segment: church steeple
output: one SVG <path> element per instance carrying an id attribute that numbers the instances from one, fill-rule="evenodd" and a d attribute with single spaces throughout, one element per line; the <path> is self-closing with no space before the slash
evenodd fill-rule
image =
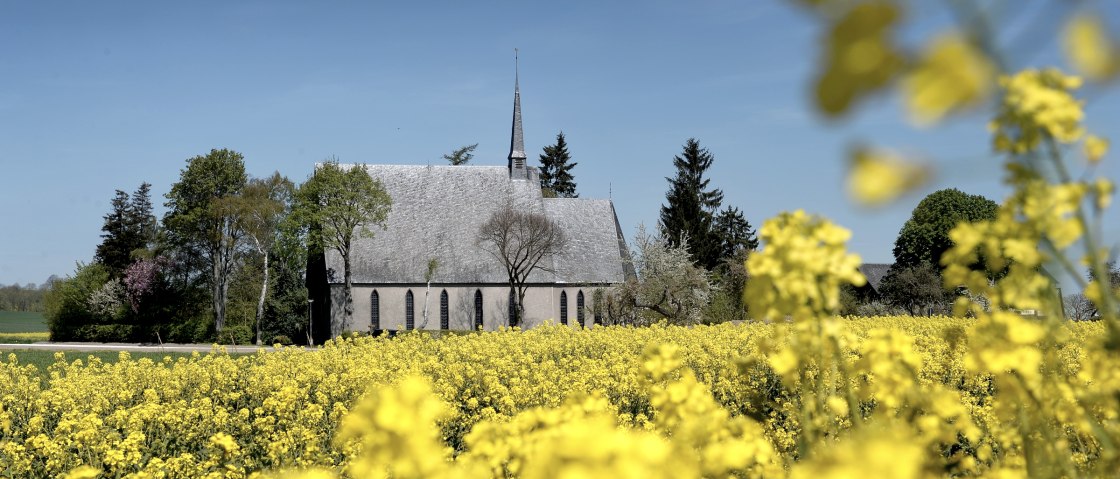
<path id="1" fill-rule="evenodd" d="M 513 116 L 510 153 L 508 157 L 510 174 L 511 178 L 527 178 L 525 166 L 526 158 L 524 145 L 519 90 L 519 62 L 517 49 L 515 49 L 515 86 Z"/>

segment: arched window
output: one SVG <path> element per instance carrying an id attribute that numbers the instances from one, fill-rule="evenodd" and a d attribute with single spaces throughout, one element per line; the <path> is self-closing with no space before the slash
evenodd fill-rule
<path id="1" fill-rule="evenodd" d="M 449 330 L 449 302 L 447 290 L 445 289 L 441 292 L 440 299 L 440 329 L 445 330 Z"/>
<path id="2" fill-rule="evenodd" d="M 584 295 L 581 289 L 577 294 L 577 321 L 578 325 L 582 327 L 586 325 L 584 323 L 585 319 L 585 304 Z"/>
<path id="3" fill-rule="evenodd" d="M 568 323 L 568 318 L 567 297 L 566 292 L 562 291 L 560 297 L 560 324 L 567 325 Z"/>
<path id="4" fill-rule="evenodd" d="M 380 329 L 379 312 L 379 294 L 375 289 L 370 296 L 370 326 L 371 332 Z"/>
<path id="5" fill-rule="evenodd" d="M 508 325 L 512 327 L 517 324 L 516 317 L 517 319 L 517 313 L 516 298 L 515 291 L 511 289 L 509 294 L 508 307 L 508 319 L 509 317 Z"/>
<path id="6" fill-rule="evenodd" d="M 474 299 L 474 327 L 477 329 L 483 327 L 483 298 L 482 294 L 480 290 L 476 290 L 476 293 Z"/>
<path id="7" fill-rule="evenodd" d="M 409 290 L 407 290 L 405 298 L 405 329 L 414 329 L 414 306 L 413 293 Z"/>

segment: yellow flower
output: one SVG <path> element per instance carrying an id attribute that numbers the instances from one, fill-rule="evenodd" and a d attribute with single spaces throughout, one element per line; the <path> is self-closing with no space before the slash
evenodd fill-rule
<path id="1" fill-rule="evenodd" d="M 907 162 L 901 158 L 890 153 L 873 151 L 865 148 L 858 148 L 851 154 L 851 164 L 848 176 L 848 192 L 856 201 L 869 206 L 878 206 L 891 202 L 902 194 L 923 184 L 929 176 L 927 167 Z"/>
<path id="2" fill-rule="evenodd" d="M 1047 135 L 1060 143 L 1073 143 L 1085 134 L 1081 124 L 1083 117 L 1082 102 L 1075 99 L 1070 91 L 1080 87 L 1082 81 L 1077 77 L 1067 76 L 1055 69 L 1041 70 L 1025 70 L 1009 77 L 1000 78 L 1000 84 L 1005 89 L 999 112 L 990 126 L 995 135 L 993 141 L 996 151 L 1004 151 L 1016 154 L 1026 153 L 1034 150 Z"/>
<path id="3" fill-rule="evenodd" d="M 751 278 L 742 294 L 756 319 L 782 319 L 788 315 L 797 320 L 807 319 L 834 312 L 839 306 L 839 291 L 842 284 L 861 286 L 867 281 L 858 270 L 860 260 L 858 255 L 848 254 L 844 245 L 851 235 L 850 231 L 834 224 L 823 218 L 798 210 L 792 213 L 784 213 L 765 222 L 759 231 L 759 238 L 764 244 L 762 250 L 749 256 L 744 264 Z"/>
<path id="4" fill-rule="evenodd" d="M 63 479 L 95 479 L 100 476 L 101 471 L 98 469 L 88 465 L 84 465 L 73 469 L 63 476 Z"/>
<path id="5" fill-rule="evenodd" d="M 1090 163 L 1095 164 L 1099 162 L 1108 151 L 1110 144 L 1109 140 L 1092 135 L 1088 135 L 1085 139 L 1083 147 L 1083 151 L 1086 158 Z"/>
<path id="6" fill-rule="evenodd" d="M 1105 80 L 1113 77 L 1120 72 L 1120 48 L 1110 40 L 1103 23 L 1098 17 L 1086 14 L 1081 14 L 1073 18 L 1066 26 L 1064 38 L 1064 45 L 1067 56 L 1075 68 L 1088 77 L 1095 80 Z"/>
<path id="7" fill-rule="evenodd" d="M 983 101 L 991 92 L 997 68 L 963 35 L 955 33 L 940 37 L 928 46 L 917 67 L 906 76 L 903 82 L 907 105 L 912 119 L 919 124 L 930 124 L 938 121 L 948 113 Z"/>
<path id="8" fill-rule="evenodd" d="M 817 80 L 817 105 L 828 116 L 838 116 L 846 111 L 854 100 L 885 85 L 901 68 L 903 59 L 890 42 L 890 36 L 900 14 L 896 6 L 888 2 L 873 1 L 861 3 L 851 9 L 834 25 L 827 38 L 828 54 L 825 70 Z"/>
<path id="9" fill-rule="evenodd" d="M 1098 178 L 1092 185 L 1092 190 L 1096 198 L 1095 202 L 1095 206 L 1101 210 L 1108 208 L 1110 205 L 1115 188 L 1113 183 L 1109 180 L 1104 178 Z"/>

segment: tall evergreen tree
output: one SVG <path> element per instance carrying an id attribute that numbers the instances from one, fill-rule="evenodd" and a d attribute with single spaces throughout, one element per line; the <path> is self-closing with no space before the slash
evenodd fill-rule
<path id="1" fill-rule="evenodd" d="M 130 262 L 133 246 L 136 242 L 134 233 L 128 223 L 129 211 L 129 195 L 124 191 L 117 189 L 111 203 L 111 211 L 104 216 L 102 243 L 96 247 L 95 261 L 106 266 L 110 272 L 118 274 L 126 268 Z"/>
<path id="2" fill-rule="evenodd" d="M 150 248 L 155 241 L 156 229 L 156 220 L 152 212 L 150 193 L 150 184 L 145 182 L 131 195 L 121 190 L 116 190 L 115 195 L 111 202 L 111 211 L 104 216 L 102 243 L 96 247 L 95 261 L 107 267 L 111 277 L 119 277 L 132 262 L 137 252 Z"/>
<path id="3" fill-rule="evenodd" d="M 701 148 L 697 139 L 689 138 L 684 146 L 682 155 L 674 157 L 673 163 L 677 170 L 676 177 L 666 178 L 670 185 L 667 195 L 667 203 L 661 207 L 659 224 L 663 233 L 671 246 L 680 245 L 686 236 L 689 251 L 694 261 L 710 270 L 718 265 L 720 257 L 720 239 L 713 228 L 714 214 L 719 208 L 723 199 L 723 192 L 718 189 L 709 189 L 709 180 L 703 177 L 715 158 L 706 148 Z"/>
<path id="4" fill-rule="evenodd" d="M 740 210 L 733 206 L 727 206 L 714 218 L 714 231 L 719 239 L 721 259 L 732 257 L 741 250 L 755 250 L 758 246 L 758 241 L 755 232 Z"/>
<path id="5" fill-rule="evenodd" d="M 556 144 L 544 147 L 544 152 L 539 158 L 541 164 L 540 173 L 541 186 L 547 196 L 551 191 L 556 197 L 569 198 L 577 198 L 576 185 L 571 171 L 578 163 L 570 162 L 571 158 L 563 131 L 557 135 Z"/>
<path id="6" fill-rule="evenodd" d="M 130 220 L 136 229 L 141 243 L 139 248 L 150 249 L 154 247 L 158 236 L 158 220 L 154 214 L 153 206 L 151 198 L 151 183 L 143 182 L 132 194 L 129 207 Z"/>

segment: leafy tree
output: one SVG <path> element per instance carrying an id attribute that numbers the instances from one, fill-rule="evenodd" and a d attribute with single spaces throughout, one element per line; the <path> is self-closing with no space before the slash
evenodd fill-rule
<path id="1" fill-rule="evenodd" d="M 344 268 L 344 324 L 337 328 L 332 327 L 331 335 L 337 334 L 341 327 L 351 322 L 353 311 L 351 254 L 353 241 L 356 236 L 373 237 L 372 227 L 384 225 L 391 208 L 391 198 L 380 183 L 369 175 L 364 165 L 359 164 L 344 168 L 332 158 L 318 167 L 314 173 L 297 191 L 292 217 L 308 231 L 307 238 L 309 249 L 333 249 L 342 257 Z"/>
<path id="2" fill-rule="evenodd" d="M 714 219 L 714 231 L 719 240 L 719 255 L 721 259 L 731 258 L 743 250 L 752 251 L 758 248 L 758 242 L 755 232 L 740 210 L 732 206 L 727 206 Z"/>
<path id="3" fill-rule="evenodd" d="M 73 276 L 57 281 L 52 289 L 48 291 L 44 299 L 45 307 L 45 314 L 52 341 L 64 341 L 80 339 L 78 330 L 81 326 L 104 322 L 106 318 L 100 318 L 90 305 L 90 298 L 111 281 L 108 267 L 99 263 L 85 264 L 79 263 Z"/>
<path id="4" fill-rule="evenodd" d="M 755 248 L 744 247 L 737 250 L 732 254 L 723 258 L 716 269 L 712 271 L 712 279 L 715 286 L 711 295 L 711 302 L 705 311 L 703 321 L 707 323 L 718 323 L 733 320 L 746 320 L 747 306 L 743 300 L 742 294 L 749 277 L 745 264 L 748 257 Z"/>
<path id="5" fill-rule="evenodd" d="M 945 189 L 933 193 L 924 198 L 913 211 L 911 217 L 900 230 L 893 249 L 895 264 L 901 267 L 918 265 L 922 263 L 928 263 L 940 269 L 941 255 L 953 245 L 947 233 L 960 221 L 974 222 L 996 219 L 998 204 L 991 200 L 979 195 L 970 195 L 955 189 Z"/>
<path id="6" fill-rule="evenodd" d="M 703 177 L 715 158 L 707 149 L 701 148 L 697 140 L 690 138 L 684 146 L 682 155 L 674 157 L 674 166 L 678 169 L 674 178 L 666 178 L 670 184 L 670 188 L 666 195 L 667 203 L 661 207 L 659 225 L 661 233 L 672 247 L 686 244 L 693 260 L 706 269 L 710 270 L 716 266 L 720 258 L 720 248 L 719 239 L 713 230 L 714 212 L 719 209 L 723 199 L 723 193 L 718 189 L 708 189 L 709 180 Z"/>
<path id="7" fill-rule="evenodd" d="M 943 288 L 940 272 L 937 267 L 928 262 L 923 262 L 916 265 L 909 266 L 896 264 L 891 267 L 880 283 L 879 291 L 882 298 L 889 305 L 904 309 L 911 315 L 918 315 L 927 313 L 931 307 L 938 312 L 947 311 L 952 297 L 951 293 Z"/>
<path id="8" fill-rule="evenodd" d="M 163 221 L 170 240 L 179 251 L 181 258 L 199 257 L 207 273 L 203 273 L 210 287 L 215 330 L 220 332 L 225 325 L 230 281 L 239 264 L 239 256 L 243 233 L 236 209 L 230 199 L 240 194 L 247 181 L 242 154 L 226 149 L 215 149 L 205 156 L 197 156 L 187 160 L 187 167 L 180 171 L 180 179 L 166 196 L 168 211 Z"/>
<path id="9" fill-rule="evenodd" d="M 508 206 L 495 212 L 481 227 L 477 237 L 477 244 L 500 261 L 506 271 L 510 286 L 516 293 L 516 317 L 510 320 L 511 327 L 520 324 L 524 316 L 524 299 L 527 288 L 526 284 L 531 273 L 536 270 L 553 271 L 543 260 L 562 251 L 567 243 L 567 237 L 557 222 L 541 214 L 521 211 Z"/>
<path id="10" fill-rule="evenodd" d="M 271 177 L 251 179 L 238 197 L 231 198 L 239 227 L 251 244 L 253 249 L 261 260 L 260 293 L 258 297 L 255 315 L 255 341 L 257 345 L 262 344 L 261 326 L 270 280 L 270 258 L 273 248 L 281 234 L 281 224 L 290 205 L 294 194 L 294 184 L 276 171 Z"/>
<path id="11" fill-rule="evenodd" d="M 442 158 L 448 161 L 453 166 L 458 166 L 467 164 L 473 157 L 473 151 L 478 147 L 478 143 L 470 145 L 466 145 L 459 148 L 448 154 L 443 155 Z"/>
<path id="12" fill-rule="evenodd" d="M 637 277 L 630 279 L 608 291 L 606 302 L 609 310 L 608 315 L 613 322 L 638 325 L 650 324 L 663 318 L 674 324 L 699 324 L 702 319 L 702 311 L 708 303 L 713 289 L 708 272 L 694 263 L 688 250 L 687 238 L 677 245 L 672 244 L 662 231 L 655 236 L 649 235 L 643 226 L 639 226 L 635 239 L 634 262 Z M 651 312 L 653 316 L 642 314 L 640 310 Z"/>
<path id="13" fill-rule="evenodd" d="M 544 153 L 540 155 L 539 160 L 541 164 L 540 173 L 541 186 L 547 197 L 577 198 L 576 184 L 570 170 L 579 164 L 571 161 L 563 131 L 557 135 L 556 144 L 544 147 Z"/>

